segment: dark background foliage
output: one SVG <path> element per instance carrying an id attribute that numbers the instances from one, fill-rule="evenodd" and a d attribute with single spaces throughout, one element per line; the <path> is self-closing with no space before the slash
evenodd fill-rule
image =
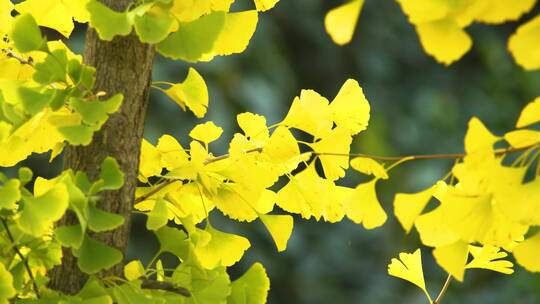
<path id="1" fill-rule="evenodd" d="M 283 0 L 271 11 L 261 15 L 256 33 L 245 53 L 193 65 L 206 79 L 210 95 L 209 111 L 204 120 L 212 120 L 225 129 L 224 137 L 212 146 L 216 154 L 226 153 L 228 141 L 237 130 L 235 115 L 247 111 L 265 115 L 270 124 L 282 120 L 293 99 L 303 89 L 314 89 L 331 100 L 347 78 L 358 79 L 372 107 L 370 126 L 353 143 L 353 151 L 383 155 L 399 155 L 463 151 L 462 143 L 468 120 L 476 115 L 493 131 L 500 134 L 512 128 L 523 106 L 540 94 L 540 72 L 526 72 L 516 65 L 507 50 L 507 39 L 520 22 L 514 22 L 499 26 L 473 25 L 467 29 L 474 41 L 473 49 L 458 62 L 448 67 L 438 64 L 423 52 L 414 29 L 394 0 L 368 0 L 363 9 L 353 42 L 343 48 L 333 44 L 323 28 L 324 13 L 343 1 L 301 0 Z M 241 263 L 231 268 L 231 277 L 236 278 L 255 261 L 262 261 L 272 281 L 268 303 L 425 303 L 424 296 L 412 284 L 387 276 L 386 269 L 389 259 L 402 251 L 412 251 L 420 245 L 416 232 L 405 234 L 391 213 L 393 196 L 397 192 L 412 192 L 421 190 L 446 174 L 452 164 L 451 160 L 412 161 L 392 171 L 390 181 L 380 183 L 379 196 L 384 208 L 389 212 L 389 219 L 383 228 L 369 231 L 346 220 L 336 224 L 296 219 L 294 231 L 286 252 L 278 254 L 271 239 L 260 223 L 240 224 L 226 219 L 217 212 L 212 216 L 213 224 L 221 229 L 246 235 L 252 244 Z M 512 277 L 480 270 L 468 272 L 462 284 L 452 283 L 444 303 L 540 303 L 540 277 L 518 268 Z M 191 113 L 184 113 L 173 101 L 156 91 L 152 93 L 144 136 L 154 144 L 163 133 L 173 134 L 185 146 L 189 143 L 188 132 L 198 122 Z M 157 247 L 155 238 L 144 229 L 145 218 L 137 215 L 127 259 L 140 258 L 147 262 Z M 157 58 L 154 74 L 154 80 L 183 81 L 190 65 Z M 447 275 L 435 265 L 428 248 L 423 248 L 424 266 L 428 290 L 435 296 Z M 37 175 L 51 177 L 60 171 L 62 159 L 56 159 L 50 167 L 45 155 L 33 157 L 23 163 L 35 169 Z M 85 31 L 81 26 L 69 45 L 81 53 Z M 349 171 L 349 177 L 339 183 L 352 186 L 362 180 L 361 176 Z M 234 9 L 249 8 L 249 1 L 239 0 Z M 534 12 L 519 21 L 529 20 Z"/>

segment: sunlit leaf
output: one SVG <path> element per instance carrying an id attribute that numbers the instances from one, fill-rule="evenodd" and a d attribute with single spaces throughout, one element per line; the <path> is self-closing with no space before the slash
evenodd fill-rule
<path id="1" fill-rule="evenodd" d="M 534 272 L 540 272 L 540 259 L 538 259 L 538 255 L 540 252 L 540 233 L 536 233 L 536 234 L 528 238 L 524 241 L 519 243 L 513 250 L 513 254 L 518 264 L 519 264 L 523 267 L 529 271 Z"/>
<path id="2" fill-rule="evenodd" d="M 328 12 L 325 18 L 325 26 L 326 30 L 336 44 L 341 45 L 349 43 L 353 36 L 364 1 L 365 0 L 352 0 L 333 9 Z"/>
<path id="3" fill-rule="evenodd" d="M 208 90 L 205 82 L 201 75 L 194 69 L 190 68 L 187 76 L 184 82 L 176 84 L 165 90 L 164 92 L 180 106 L 184 111 L 187 106 L 198 118 L 203 118 L 207 110 L 209 97 L 208 96 Z"/>
<path id="4" fill-rule="evenodd" d="M 388 266 L 388 274 L 392 276 L 397 277 L 410 282 L 419 287 L 423 291 L 431 304 L 432 301 L 430 296 L 426 289 L 424 276 L 422 266 L 421 252 L 419 248 L 413 253 L 409 253 L 403 252 L 399 254 L 399 260 L 395 258 L 392 258 L 391 262 Z"/>
<path id="5" fill-rule="evenodd" d="M 270 288 L 270 281 L 262 264 L 256 263 L 251 266 L 249 270 L 231 284 L 231 293 L 227 300 L 227 304 L 262 304 L 266 303 L 268 292 Z"/>
<path id="6" fill-rule="evenodd" d="M 276 245 L 278 252 L 284 251 L 286 249 L 288 241 L 292 233 L 293 229 L 293 220 L 292 216 L 288 215 L 271 215 L 267 214 L 265 215 L 260 215 L 259 217 L 266 228 L 269 232 L 273 239 Z"/>
<path id="7" fill-rule="evenodd" d="M 522 111 L 516 125 L 517 128 L 521 128 L 535 123 L 540 121 L 540 97 L 537 97 L 535 100 L 527 104 Z"/>
<path id="8" fill-rule="evenodd" d="M 436 247 L 433 251 L 433 255 L 440 266 L 446 271 L 459 281 L 463 281 L 468 254 L 468 244 L 462 241 L 458 241 L 447 246 Z"/>
<path id="9" fill-rule="evenodd" d="M 346 214 L 349 219 L 358 224 L 362 223 L 366 229 L 374 229 L 384 224 L 387 220 L 387 216 L 377 197 L 376 190 L 376 186 L 377 178 L 369 182 L 360 184 L 354 189 L 352 196 L 344 201 L 344 209 Z"/>
<path id="10" fill-rule="evenodd" d="M 486 269 L 506 274 L 511 274 L 515 271 L 512 268 L 514 263 L 504 259 L 508 255 L 506 252 L 500 251 L 500 248 L 493 246 L 487 245 L 481 246 L 483 247 L 469 245 L 469 252 L 473 255 L 473 260 L 468 263 L 464 268 L 479 268 Z"/>
<path id="11" fill-rule="evenodd" d="M 212 121 L 205 122 L 207 123 L 197 125 L 190 131 L 189 136 L 194 139 L 198 140 L 206 144 L 214 141 L 220 137 L 223 132 L 222 128 L 215 125 Z"/>
<path id="12" fill-rule="evenodd" d="M 380 163 L 373 159 L 366 157 L 356 157 L 349 162 L 352 168 L 361 173 L 368 175 L 372 175 L 377 178 L 384 179 L 388 179 L 388 175 L 386 170 Z"/>

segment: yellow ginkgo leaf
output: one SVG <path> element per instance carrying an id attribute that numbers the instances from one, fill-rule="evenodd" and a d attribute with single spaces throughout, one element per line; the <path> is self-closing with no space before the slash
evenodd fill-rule
<path id="1" fill-rule="evenodd" d="M 337 126 L 342 126 L 349 130 L 353 136 L 367 128 L 370 117 L 370 105 L 363 93 L 362 89 L 356 80 L 348 79 L 341 88 L 339 92 L 330 105 L 333 115 L 333 119 Z"/>
<path id="2" fill-rule="evenodd" d="M 540 255 L 540 233 L 536 233 L 536 234 L 528 238 L 524 241 L 520 243 L 514 248 L 513 253 L 516 260 L 520 265 L 526 269 L 531 272 L 540 272 L 540 259 L 538 258 Z"/>
<path id="3" fill-rule="evenodd" d="M 508 48 L 517 63 L 527 70 L 535 70 L 540 68 L 540 43 L 537 38 L 539 37 L 540 33 L 540 15 L 539 15 L 519 27 L 515 33 L 510 38 L 508 44 Z"/>
<path id="4" fill-rule="evenodd" d="M 279 1 L 280 0 L 254 0 L 254 1 L 257 11 L 266 11 L 274 7 Z"/>
<path id="5" fill-rule="evenodd" d="M 433 251 L 433 255 L 440 266 L 446 271 L 459 281 L 462 282 L 463 280 L 468 254 L 468 244 L 462 241 L 458 241 L 451 244 L 445 246 L 437 247 Z"/>
<path id="6" fill-rule="evenodd" d="M 27 0 L 16 5 L 15 8 L 19 13 L 23 14 L 27 13 L 32 15 L 35 19 L 38 25 L 51 28 L 57 31 L 66 37 L 69 37 L 74 28 L 72 17 L 67 7 L 64 5 L 63 0 Z"/>
<path id="7" fill-rule="evenodd" d="M 469 245 L 469 252 L 473 255 L 473 259 L 464 267 L 468 269 L 473 268 L 479 268 L 486 269 L 506 274 L 511 274 L 515 271 L 512 268 L 514 263 L 504 259 L 508 255 L 506 252 L 500 251 L 500 248 L 498 247 L 487 245 L 481 246 L 483 247 Z"/>
<path id="8" fill-rule="evenodd" d="M 88 5 L 89 0 L 71 0 L 69 1 L 62 1 L 63 4 L 76 21 L 80 23 L 86 23 L 90 20 L 90 15 L 87 9 L 86 8 L 87 3 Z"/>
<path id="9" fill-rule="evenodd" d="M 286 249 L 288 241 L 292 233 L 293 227 L 293 220 L 292 216 L 288 215 L 271 215 L 268 214 L 264 215 L 260 215 L 259 217 L 266 228 L 269 232 L 276 245 L 278 252 L 284 251 Z"/>
<path id="10" fill-rule="evenodd" d="M 202 16 L 202 15 L 210 13 L 212 6 L 212 0 L 198 0 L 194 1 L 172 1 L 173 3 L 172 8 L 171 6 L 170 11 L 180 22 L 190 22 L 195 20 Z"/>
<path id="11" fill-rule="evenodd" d="M 259 200 L 254 203 L 253 207 L 256 211 L 257 212 L 261 214 L 266 214 L 272 211 L 274 207 L 277 200 L 277 195 L 278 194 L 273 191 L 268 189 L 264 189 L 261 194 Z"/>
<path id="12" fill-rule="evenodd" d="M 266 119 L 264 116 L 247 112 L 237 115 L 237 120 L 238 124 L 245 134 L 251 141 L 255 141 L 255 144 L 262 144 L 266 143 L 269 139 L 269 132 L 266 123 Z"/>
<path id="13" fill-rule="evenodd" d="M 421 251 L 418 249 L 413 253 L 409 253 L 403 252 L 399 253 L 399 259 L 395 258 L 392 258 L 391 262 L 388 266 L 388 274 L 395 277 L 408 281 L 412 283 L 418 287 L 424 292 L 430 303 L 433 302 L 426 288 L 422 265 Z"/>
<path id="14" fill-rule="evenodd" d="M 506 133 L 503 138 L 514 148 L 522 148 L 534 145 L 540 143 L 540 131 L 530 130 L 517 130 Z"/>
<path id="15" fill-rule="evenodd" d="M 142 264 L 140 260 L 133 260 L 131 261 L 125 265 L 123 270 L 125 278 L 129 281 L 133 281 L 136 280 L 145 274 L 144 266 Z"/>
<path id="16" fill-rule="evenodd" d="M 215 42 L 211 52 L 205 56 L 205 59 L 210 60 L 214 56 L 219 55 L 221 56 L 234 54 L 243 52 L 247 47 L 251 38 L 255 32 L 258 21 L 258 13 L 254 10 L 231 13 L 226 14 L 225 22 L 221 31 Z"/>
<path id="17" fill-rule="evenodd" d="M 344 45 L 350 42 L 353 36 L 364 1 L 365 0 L 352 0 L 329 11 L 325 17 L 325 26 L 326 30 L 336 44 L 340 45 Z"/>
<path id="18" fill-rule="evenodd" d="M 189 136 L 194 139 L 198 140 L 206 144 L 214 141 L 220 137 L 223 132 L 222 128 L 215 125 L 211 120 L 203 124 L 199 124 L 190 131 Z"/>
<path id="19" fill-rule="evenodd" d="M 172 86 L 164 91 L 167 95 L 177 103 L 184 111 L 187 106 L 198 118 L 203 118 L 207 111 L 209 98 L 208 94 L 208 90 L 205 82 L 201 75 L 194 69 L 190 68 L 187 76 L 184 82 L 172 85 Z"/>
<path id="20" fill-rule="evenodd" d="M 500 138 L 493 135 L 477 117 L 473 117 L 469 122 L 467 132 L 465 136 L 465 150 L 467 154 L 471 154 L 480 151 L 487 150 L 491 150 L 493 146 Z"/>
<path id="21" fill-rule="evenodd" d="M 211 0 L 211 9 L 214 11 L 223 11 L 228 12 L 230 8 L 230 7 L 234 2 L 236 0 Z"/>
<path id="22" fill-rule="evenodd" d="M 529 103 L 528 103 L 522 111 L 516 125 L 517 128 L 521 128 L 529 125 L 534 124 L 540 121 L 540 97 L 538 97 L 533 101 Z"/>
<path id="23" fill-rule="evenodd" d="M 11 16 L 11 12 L 14 8 L 14 7 L 13 3 L 9 0 L 0 0 L 0 34 L 7 34 L 11 29 L 11 25 L 13 17 Z"/>
<path id="24" fill-rule="evenodd" d="M 376 190 L 376 183 L 378 179 L 373 179 L 372 181 L 360 184 L 355 188 L 351 196 L 342 203 L 347 217 L 355 223 L 360 224 L 361 222 L 366 229 L 373 229 L 382 225 L 386 222 L 387 216 L 377 197 Z"/>
<path id="25" fill-rule="evenodd" d="M 300 150 L 297 142 L 293 135 L 287 127 L 280 126 L 275 129 L 266 145 L 265 145 L 263 149 L 263 153 L 268 156 L 270 162 L 278 163 L 282 163 L 299 156 L 300 154 Z"/>
<path id="26" fill-rule="evenodd" d="M 448 13 L 449 9 L 448 1 L 444 0 L 397 0 L 405 14 L 408 16 L 410 22 L 414 24 L 429 22 L 441 19 L 445 17 Z"/>
<path id="27" fill-rule="evenodd" d="M 415 222 L 415 228 L 419 233 L 422 243 L 427 246 L 436 247 L 447 245 L 459 240 L 459 235 L 448 226 L 444 221 L 444 211 L 439 207 L 418 217 Z"/>
<path id="28" fill-rule="evenodd" d="M 361 173 L 368 175 L 372 175 L 378 178 L 383 179 L 388 179 L 388 175 L 385 168 L 381 164 L 375 160 L 367 157 L 356 157 L 349 162 L 352 168 Z"/>
<path id="29" fill-rule="evenodd" d="M 478 0 L 483 9 L 479 11 L 475 19 L 479 21 L 487 23 L 496 24 L 519 19 L 523 14 L 531 10 L 536 2 L 536 0 L 515 0 L 511 1 L 503 0 Z"/>
<path id="30" fill-rule="evenodd" d="M 262 195 L 262 191 L 258 189 L 249 188 L 239 184 L 231 183 L 225 183 L 218 186 L 217 193 L 214 197 L 210 197 L 214 202 L 217 208 L 224 214 L 230 218 L 239 221 L 246 221 L 250 222 L 256 219 L 259 215 L 255 207 L 255 202 L 258 202 Z"/>
<path id="31" fill-rule="evenodd" d="M 407 233 L 409 232 L 417 218 L 422 212 L 431 198 L 435 190 L 435 187 L 431 187 L 427 189 L 417 193 L 408 194 L 406 193 L 400 193 L 396 194 L 394 201 L 394 213 L 397 218 Z"/>
<path id="32" fill-rule="evenodd" d="M 169 135 L 164 135 L 158 140 L 157 150 L 161 155 L 161 165 L 169 170 L 173 170 L 186 164 L 188 161 L 189 156 L 175 138 Z"/>
<path id="33" fill-rule="evenodd" d="M 331 130 L 333 123 L 332 113 L 329 104 L 328 100 L 312 90 L 302 90 L 300 96 L 295 98 L 286 117 L 282 123 L 283 125 L 295 128 L 306 132 L 312 135 L 316 138 L 320 138 L 327 134 Z"/>
<path id="34" fill-rule="evenodd" d="M 212 269 L 218 266 L 231 266 L 240 260 L 245 252 L 250 246 L 249 240 L 244 237 L 238 235 L 226 233 L 218 230 L 209 225 L 208 225 L 205 231 L 210 235 L 210 240 L 207 242 L 203 242 L 202 246 L 195 246 L 195 252 L 202 266 L 207 269 Z"/>
<path id="35" fill-rule="evenodd" d="M 317 220 L 321 218 L 323 208 L 329 195 L 329 191 L 333 185 L 333 183 L 320 177 L 317 173 L 313 163 L 301 172 L 290 178 L 290 181 L 282 188 L 278 192 L 277 205 L 284 210 L 293 213 L 300 214 L 304 219 L 308 219 L 313 216 Z"/>
<path id="36" fill-rule="evenodd" d="M 350 151 L 350 146 L 352 142 L 352 138 L 349 131 L 343 127 L 338 126 L 329 132 L 319 141 L 311 144 L 311 146 L 321 161 L 324 172 L 326 178 L 333 181 L 345 176 L 345 171 L 349 166 L 349 159 L 348 155 Z"/>
<path id="37" fill-rule="evenodd" d="M 448 65 L 462 57 L 472 46 L 472 41 L 468 34 L 463 29 L 459 27 L 457 23 L 451 19 L 442 19 L 440 20 L 423 23 L 416 25 L 416 29 L 425 52 L 434 57 L 439 62 Z"/>
<path id="38" fill-rule="evenodd" d="M 328 183 L 328 190 L 331 194 L 323 201 L 322 210 L 322 216 L 324 220 L 331 223 L 335 223 L 341 221 L 345 215 L 344 202 L 350 198 L 353 194 L 354 188 L 339 186 L 332 185 L 332 183 Z"/>
<path id="39" fill-rule="evenodd" d="M 139 174 L 138 178 L 143 182 L 147 182 L 148 177 L 160 175 L 162 170 L 161 161 L 161 155 L 157 149 L 150 143 L 145 139 L 142 140 L 141 150 L 139 166 Z"/>

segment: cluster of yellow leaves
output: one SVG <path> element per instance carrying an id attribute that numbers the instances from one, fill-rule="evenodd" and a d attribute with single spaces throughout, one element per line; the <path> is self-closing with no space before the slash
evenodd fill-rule
<path id="1" fill-rule="evenodd" d="M 208 214 L 215 208 L 233 220 L 250 222 L 259 219 L 269 232 L 279 252 L 285 249 L 293 228 L 293 219 L 291 215 L 272 212 L 276 205 L 289 213 L 298 214 L 305 219 L 314 218 L 336 223 L 346 217 L 368 229 L 382 225 L 388 218 L 377 198 L 375 186 L 378 180 L 388 178 L 386 170 L 382 165 L 369 158 L 356 158 L 351 161 L 351 167 L 362 173 L 375 176 L 372 180 L 352 188 L 337 185 L 336 181 L 343 177 L 349 165 L 349 154 L 352 137 L 367 128 L 371 108 L 356 80 L 348 79 L 331 102 L 313 90 L 304 90 L 295 98 L 285 119 L 269 128 L 264 116 L 251 113 L 242 113 L 237 116 L 237 122 L 243 133 L 236 133 L 230 142 L 228 154 L 216 157 L 210 153 L 209 146 L 221 136 L 223 130 L 212 122 L 197 125 L 189 134 L 192 139 L 188 149 L 184 149 L 179 142 L 169 135 L 163 135 L 155 146 L 145 140 L 142 146 L 139 180 L 150 185 L 137 190 L 138 204 L 134 207 L 149 214 L 147 227 L 153 230 L 160 229 L 170 220 L 185 226 L 192 226 L 206 220 L 206 234 L 211 244 L 216 231 L 208 222 Z M 243 238 L 230 235 L 231 242 L 243 243 L 234 250 L 225 246 L 225 242 L 216 242 L 211 252 L 195 250 L 200 255 L 199 259 L 208 260 L 208 266 L 222 265 L 229 266 L 225 261 L 236 261 L 250 245 Z M 313 142 L 298 141 L 294 134 L 299 130 L 313 136 Z M 275 184 L 280 179 L 289 181 L 276 192 Z M 221 256 L 221 252 L 231 254 L 236 251 L 235 258 Z M 319 162 L 323 170 L 316 170 Z M 200 228 L 190 228 L 195 231 Z"/>
<path id="2" fill-rule="evenodd" d="M 80 123 L 81 119 L 80 115 L 70 112 L 66 107 L 57 111 L 46 108 L 36 113 L 29 113 L 27 105 L 23 104 L 21 94 L 21 88 L 38 89 L 41 85 L 33 80 L 35 70 L 31 65 L 25 64 L 14 58 L 9 57 L 6 53 L 0 51 L 0 104 L 3 104 L 0 119 L 0 167 L 6 167 L 13 166 L 33 153 L 43 153 L 53 149 L 52 159 L 62 151 L 65 136 L 59 132 L 58 128 L 72 124 Z M 82 62 L 82 57 L 74 55 L 61 41 L 51 41 L 47 44 L 50 50 L 65 50 L 68 58 Z M 34 64 L 40 64 L 46 59 L 43 52 L 33 51 L 25 54 L 25 58 L 32 58 Z M 10 43 L 2 40 L 0 44 L 0 49 L 10 49 L 14 46 Z"/>
<path id="3" fill-rule="evenodd" d="M 500 24 L 505 22 L 517 20 L 524 14 L 531 11 L 537 0 L 518 0 L 514 1 L 494 0 L 465 0 L 461 1 L 447 0 L 395 0 L 401 5 L 402 9 L 416 29 L 425 52 L 432 56 L 439 62 L 448 65 L 462 57 L 472 47 L 472 39 L 464 29 L 475 22 L 490 24 Z M 519 27 L 509 40 L 508 46 L 517 63 L 526 69 L 531 70 L 540 68 L 540 43 L 537 38 L 540 34 L 540 16 L 537 16 Z M 325 28 L 335 43 L 342 45 L 349 43 L 352 39 L 364 0 L 352 0 L 329 11 L 325 19 Z"/>
<path id="4" fill-rule="evenodd" d="M 465 156 L 462 161 L 454 166 L 451 172 L 452 178 L 449 184 L 442 181 L 423 191 L 412 194 L 397 194 L 394 203 L 394 210 L 397 218 L 408 233 L 414 225 L 424 245 L 434 247 L 433 254 L 438 264 L 456 279 L 462 282 L 466 268 L 483 268 L 507 274 L 513 273 L 511 262 L 502 259 L 508 255 L 501 248 L 513 254 L 519 264 L 530 271 L 540 271 L 540 241 L 538 232 L 531 236 L 526 233 L 532 228 L 540 225 L 540 183 L 538 168 L 531 167 L 538 159 L 540 144 L 539 131 L 524 128 L 540 122 L 540 99 L 538 98 L 524 108 L 516 125 L 517 130 L 506 133 L 503 137 L 494 136 L 477 118 L 471 119 L 465 139 Z M 509 149 L 525 151 L 509 166 L 506 153 L 494 149 L 494 145 L 504 139 L 509 143 Z M 411 272 L 418 277 L 422 267 L 415 266 L 415 270 L 399 270 L 394 260 L 389 269 L 389 273 L 415 283 L 427 293 L 424 286 L 409 278 L 404 278 L 404 273 Z M 432 197 L 438 202 L 436 207 L 430 211 L 424 212 Z M 533 179 L 526 178 L 527 172 L 535 172 Z M 469 253 L 473 256 L 473 260 L 468 262 Z M 481 244 L 480 248 L 472 244 Z M 401 257 L 406 266 L 408 263 Z"/>

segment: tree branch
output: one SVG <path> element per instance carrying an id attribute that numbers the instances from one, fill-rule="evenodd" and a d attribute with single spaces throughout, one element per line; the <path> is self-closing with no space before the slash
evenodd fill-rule
<path id="1" fill-rule="evenodd" d="M 14 238 L 11 232 L 5 219 L 3 218 L 2 217 L 1 221 L 8 237 L 10 241 L 12 244 L 14 252 L 17 254 L 23 263 L 31 281 L 32 281 L 32 285 L 37 298 L 40 298 L 40 293 L 38 287 L 31 269 L 30 268 L 28 261 L 23 255 L 20 251 L 18 247 L 16 246 Z"/>
<path id="2" fill-rule="evenodd" d="M 30 57 L 27 59 L 26 59 L 20 55 L 15 53 L 12 49 L 3 49 L 4 54 L 5 52 L 7 57 L 13 58 L 17 60 L 22 64 L 33 66 L 33 61 L 32 57 Z"/>
<path id="3" fill-rule="evenodd" d="M 158 281 L 146 279 L 142 280 L 141 288 L 144 289 L 155 289 L 167 291 L 179 294 L 186 297 L 190 297 L 191 295 L 190 291 L 185 288 L 176 286 L 176 285 L 170 282 Z"/>
<path id="4" fill-rule="evenodd" d="M 411 155 L 401 156 L 382 156 L 359 153 L 349 153 L 349 154 L 325 152 L 317 153 L 312 151 L 312 155 L 321 156 L 325 155 L 330 156 L 364 157 L 384 161 L 397 161 L 405 159 L 415 160 L 438 159 L 459 159 L 463 158 L 468 154 L 464 153 L 427 154 Z M 139 203 L 147 199 L 169 185 L 177 180 L 169 180 L 160 184 L 147 193 L 135 199 L 134 203 Z M 495 155 L 500 156 L 511 153 L 522 151 L 539 146 L 540 144 L 536 143 L 528 146 L 517 148 L 512 147 L 495 150 Z M 231 154 L 226 154 L 208 159 L 204 162 L 205 165 L 229 158 Z M 259 147 L 244 151 L 245 153 L 262 152 L 263 148 Z"/>

